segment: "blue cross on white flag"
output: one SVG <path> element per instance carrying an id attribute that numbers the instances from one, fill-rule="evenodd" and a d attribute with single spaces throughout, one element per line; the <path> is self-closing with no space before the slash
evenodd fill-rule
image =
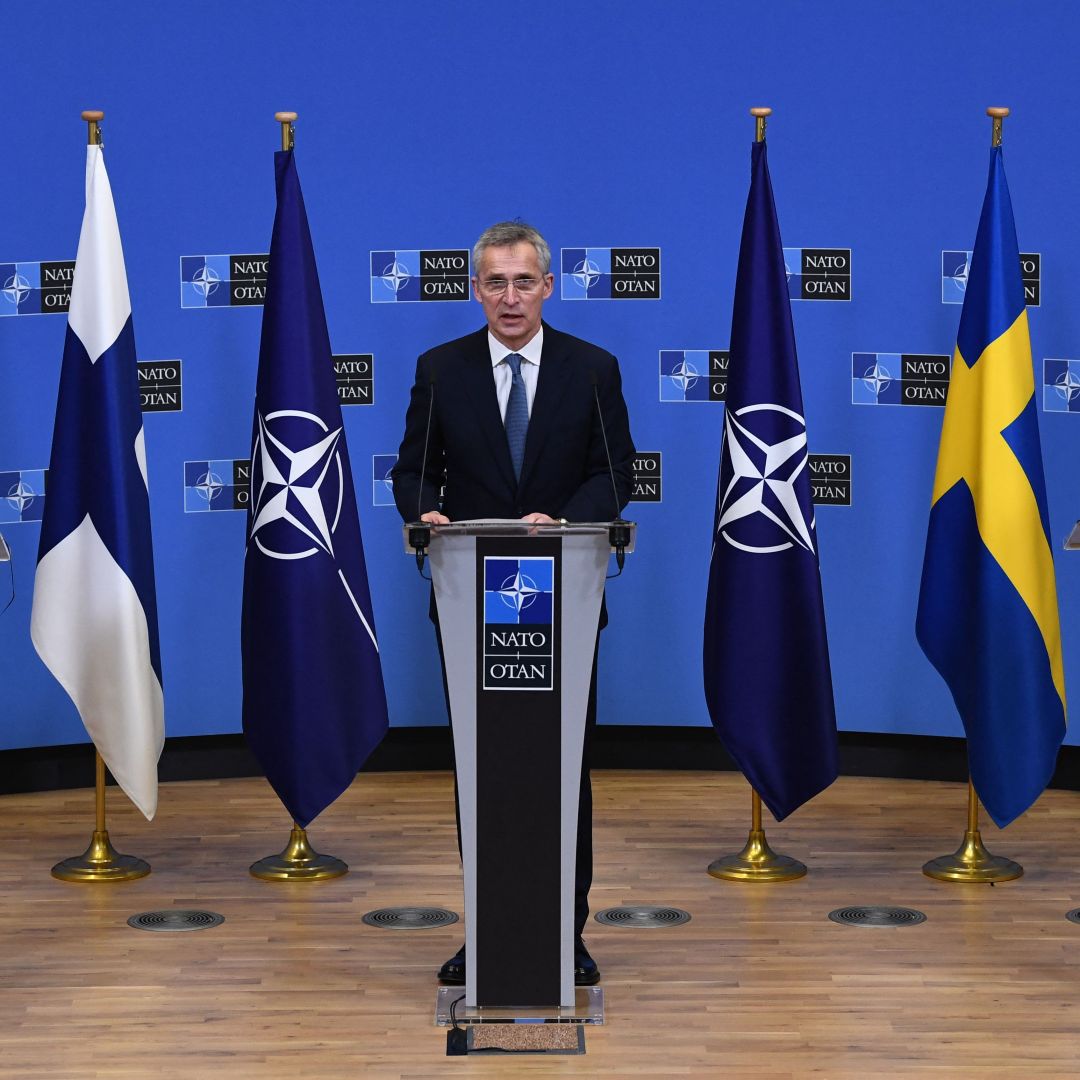
<path id="1" fill-rule="evenodd" d="M 119 785 L 149 820 L 157 807 L 157 764 L 164 742 L 163 700 L 145 451 L 129 293 L 114 203 L 100 145 L 89 145 L 87 154 L 86 203 L 73 279 L 32 610 L 31 636 L 39 656 L 71 697 L 94 744 Z"/>

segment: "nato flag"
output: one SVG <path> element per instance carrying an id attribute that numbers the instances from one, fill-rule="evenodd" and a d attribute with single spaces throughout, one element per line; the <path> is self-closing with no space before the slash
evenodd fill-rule
<path id="1" fill-rule="evenodd" d="M 303 828 L 344 791 L 388 727 L 387 709 L 353 484 L 315 260 L 292 150 L 275 154 L 277 201 L 264 312 L 253 429 L 251 487 L 242 617 L 243 730 L 268 779 L 295 821 Z"/>
<path id="2" fill-rule="evenodd" d="M 828 786 L 837 776 L 836 726 L 808 461 L 807 440 L 784 258 L 763 141 L 753 146 L 751 185 L 745 214 L 734 299 L 724 429 L 706 609 L 703 650 L 705 695 L 715 728 L 742 772 L 778 821 Z"/>

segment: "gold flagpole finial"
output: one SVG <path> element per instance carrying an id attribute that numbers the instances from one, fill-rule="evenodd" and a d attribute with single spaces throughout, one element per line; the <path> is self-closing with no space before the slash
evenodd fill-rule
<path id="1" fill-rule="evenodd" d="M 998 147 L 1002 145 L 1002 133 L 1003 121 L 1010 113 L 1010 109 L 1006 107 L 987 107 L 986 114 L 992 118 L 992 147 Z"/>
<path id="2" fill-rule="evenodd" d="M 281 124 L 282 134 L 282 150 L 286 151 L 294 149 L 295 139 L 293 124 L 297 119 L 298 113 L 290 111 L 279 111 L 274 114 L 275 120 Z"/>
<path id="3" fill-rule="evenodd" d="M 104 112 L 100 110 L 85 110 L 81 112 L 81 118 L 88 123 L 88 144 L 93 145 L 102 145 L 102 139 L 100 127 L 100 122 L 103 120 Z"/>
<path id="4" fill-rule="evenodd" d="M 749 111 L 756 121 L 755 138 L 755 142 L 764 142 L 766 128 L 767 118 L 771 115 L 773 110 L 769 107 L 751 107 Z"/>

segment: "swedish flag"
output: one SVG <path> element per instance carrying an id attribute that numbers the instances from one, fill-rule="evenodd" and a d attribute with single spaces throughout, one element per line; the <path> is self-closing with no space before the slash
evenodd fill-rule
<path id="1" fill-rule="evenodd" d="M 967 732 L 970 772 L 976 791 L 994 822 L 1002 828 L 1026 810 L 1049 782 L 1065 729 L 1065 693 L 1058 611 L 1027 318 L 1013 214 L 1000 149 L 995 146 L 967 284 L 940 443 L 922 577 L 916 631 L 920 646 L 948 684 Z"/>

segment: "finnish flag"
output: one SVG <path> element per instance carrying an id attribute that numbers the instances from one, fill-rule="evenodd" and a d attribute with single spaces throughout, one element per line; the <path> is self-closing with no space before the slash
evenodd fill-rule
<path id="1" fill-rule="evenodd" d="M 86 201 L 73 280 L 31 617 L 31 637 L 39 656 L 72 699 L 93 742 L 118 784 L 149 820 L 157 808 L 157 764 L 164 742 L 163 700 L 145 454 L 130 300 L 113 198 L 100 145 L 87 146 Z"/>

